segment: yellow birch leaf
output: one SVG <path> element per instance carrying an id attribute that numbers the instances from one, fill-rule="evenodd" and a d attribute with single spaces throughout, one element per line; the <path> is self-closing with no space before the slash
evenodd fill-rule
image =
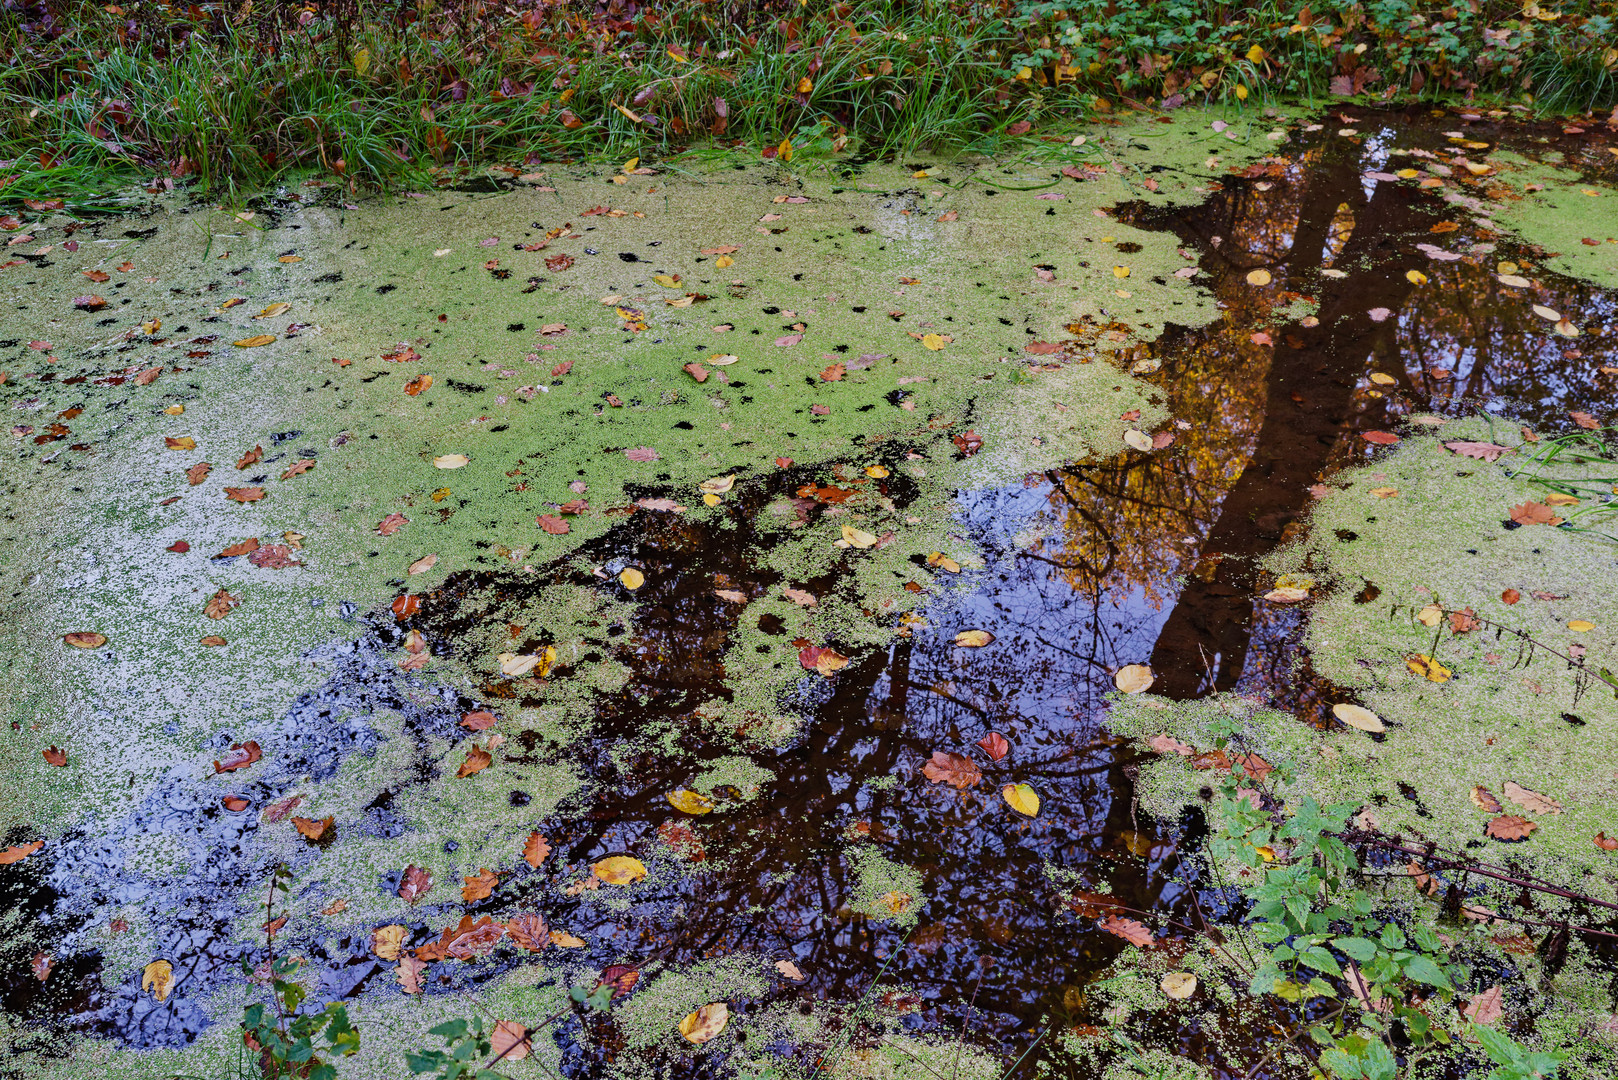
<path id="1" fill-rule="evenodd" d="M 161 1003 L 169 996 L 173 985 L 173 971 L 171 962 L 161 959 L 150 962 L 143 968 L 141 991 L 151 989 L 156 1000 Z"/>
<path id="2" fill-rule="evenodd" d="M 939 351 L 944 348 L 945 342 L 942 336 L 936 333 L 928 333 L 922 337 L 921 342 L 928 349 L 934 351 Z"/>
<path id="3" fill-rule="evenodd" d="M 610 856 L 593 864 L 592 870 L 596 877 L 607 884 L 626 885 L 644 879 L 647 875 L 647 869 L 641 861 L 629 856 Z"/>
<path id="4" fill-rule="evenodd" d="M 620 572 L 619 577 L 620 582 L 628 589 L 635 590 L 641 587 L 645 580 L 644 575 L 639 569 L 628 567 Z"/>
<path id="5" fill-rule="evenodd" d="M 714 805 L 710 799 L 698 792 L 685 789 L 680 789 L 666 795 L 667 801 L 678 810 L 693 815 L 702 815 L 713 811 Z"/>
<path id="6" fill-rule="evenodd" d="M 238 340 L 233 343 L 236 347 L 248 348 L 261 346 L 269 344 L 277 340 L 273 334 L 261 334 Z"/>
<path id="7" fill-rule="evenodd" d="M 1002 790 L 1003 798 L 1013 810 L 1025 816 L 1034 817 L 1039 813 L 1040 801 L 1038 794 L 1027 784 L 1013 784 L 1004 786 Z"/>
<path id="8" fill-rule="evenodd" d="M 679 1032 L 690 1043 L 700 1045 L 710 1041 L 721 1033 L 728 1022 L 728 1005 L 723 1002 L 706 1004 L 683 1018 L 678 1025 Z"/>

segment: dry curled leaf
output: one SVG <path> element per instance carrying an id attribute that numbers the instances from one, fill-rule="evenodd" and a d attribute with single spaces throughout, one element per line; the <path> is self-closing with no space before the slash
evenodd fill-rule
<path id="1" fill-rule="evenodd" d="M 539 952 L 552 943 L 551 935 L 542 917 L 534 913 L 520 913 L 504 925 L 506 932 L 519 947 L 530 952 Z"/>
<path id="2" fill-rule="evenodd" d="M 1010 744 L 999 732 L 990 731 L 976 743 L 983 750 L 992 762 L 998 762 L 1006 757 L 1010 749 Z"/>
<path id="3" fill-rule="evenodd" d="M 1136 694 L 1145 692 L 1153 684 L 1154 676 L 1150 666 L 1142 664 L 1131 664 L 1119 669 L 1114 676 L 1115 687 L 1127 694 Z"/>
<path id="4" fill-rule="evenodd" d="M 264 488 L 255 486 L 241 487 L 230 487 L 226 486 L 223 490 L 228 500 L 244 503 L 259 501 L 266 497 Z"/>
<path id="5" fill-rule="evenodd" d="M 291 818 L 291 822 L 299 833 L 307 840 L 313 843 L 318 843 L 328 838 L 334 827 L 334 817 L 330 816 L 319 820 L 296 816 Z"/>
<path id="6" fill-rule="evenodd" d="M 155 999 L 159 1002 L 165 1001 L 170 994 L 174 983 L 172 965 L 168 960 L 158 959 L 147 964 L 143 969 L 141 987 L 142 991 L 151 990 Z"/>
<path id="7" fill-rule="evenodd" d="M 830 647 L 808 646 L 800 650 L 799 655 L 800 664 L 804 669 L 815 671 L 828 677 L 847 665 L 849 659 Z"/>
<path id="8" fill-rule="evenodd" d="M 222 760 L 214 760 L 213 765 L 217 774 L 243 769 L 260 760 L 262 753 L 259 744 L 255 741 L 250 740 L 244 743 L 233 744 Z"/>
<path id="9" fill-rule="evenodd" d="M 377 928 L 372 932 L 371 951 L 380 959 L 391 961 L 398 960 L 407 931 L 403 925 L 394 924 Z"/>
<path id="10" fill-rule="evenodd" d="M 1474 785 L 1469 792 L 1469 798 L 1476 807 L 1486 812 L 1496 814 L 1501 813 L 1502 805 L 1496 797 L 1486 788 L 1480 785 Z"/>
<path id="11" fill-rule="evenodd" d="M 492 763 L 492 754 L 482 747 L 475 744 L 468 749 L 466 757 L 457 772 L 457 778 L 465 778 L 476 774 L 487 768 Z"/>
<path id="12" fill-rule="evenodd" d="M 240 602 L 239 598 L 232 596 L 225 588 L 220 588 L 205 604 L 204 613 L 208 618 L 216 620 L 222 619 L 228 615 Z"/>
<path id="13" fill-rule="evenodd" d="M 63 640 L 66 644 L 83 649 L 92 649 L 101 647 L 108 642 L 106 636 L 97 632 L 71 632 L 63 635 Z"/>
<path id="14" fill-rule="evenodd" d="M 971 758 L 958 753 L 934 750 L 930 760 L 923 765 L 923 773 L 932 783 L 946 783 L 963 790 L 980 782 L 982 778 L 981 770 Z"/>

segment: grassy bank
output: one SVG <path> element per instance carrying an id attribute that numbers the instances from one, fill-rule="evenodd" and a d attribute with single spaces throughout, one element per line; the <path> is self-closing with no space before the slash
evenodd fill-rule
<path id="1" fill-rule="evenodd" d="M 55 200 L 88 207 L 117 174 L 160 184 L 194 178 L 211 192 L 257 187 L 290 172 L 313 170 L 367 187 L 419 183 L 468 167 L 607 155 L 664 155 L 702 142 L 739 143 L 769 156 L 846 150 L 885 157 L 926 149 L 988 150 L 1123 102 L 1161 105 L 1374 99 L 1507 99 L 1557 111 L 1604 110 L 1618 101 L 1618 50 L 1611 47 L 1618 4 L 1586 0 L 1555 10 L 1483 0 L 1449 6 L 1424 0 L 1222 3 L 1215 0 L 1073 0 L 829 3 L 824 0 L 577 4 L 332 0 L 302 4 L 97 4 L 74 0 L 8 0 L 0 6 L 0 160 L 0 203 Z"/>

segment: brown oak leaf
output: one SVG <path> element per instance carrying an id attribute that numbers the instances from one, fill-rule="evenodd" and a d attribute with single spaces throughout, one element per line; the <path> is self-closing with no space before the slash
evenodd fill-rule
<path id="1" fill-rule="evenodd" d="M 1488 462 L 1493 462 L 1510 449 L 1493 443 L 1465 441 L 1445 441 L 1444 446 L 1456 454 Z"/>
<path id="2" fill-rule="evenodd" d="M 1538 823 L 1513 815 L 1502 815 L 1491 820 L 1485 828 L 1485 834 L 1492 838 L 1506 842 L 1515 842 L 1527 839 L 1538 827 Z"/>
<path id="3" fill-rule="evenodd" d="M 499 876 L 486 868 L 482 868 L 477 875 L 465 877 L 462 892 L 464 901 L 469 904 L 489 897 L 499 882 Z"/>
<path id="4" fill-rule="evenodd" d="M 188 483 L 192 486 L 200 485 L 204 481 L 211 471 L 212 465 L 204 460 L 189 467 L 186 472 Z"/>
<path id="5" fill-rule="evenodd" d="M 290 821 L 304 838 L 313 843 L 318 843 L 328 838 L 334 827 L 334 818 L 329 816 L 319 820 L 294 816 Z"/>
<path id="6" fill-rule="evenodd" d="M 244 454 L 237 462 L 235 467 L 239 470 L 244 470 L 250 466 L 257 463 L 262 460 L 264 451 L 261 445 L 255 445 L 255 447 Z"/>
<path id="7" fill-rule="evenodd" d="M 1482 786 L 1474 786 L 1470 792 L 1470 798 L 1474 805 L 1485 812 L 1497 814 L 1501 812 L 1503 806 L 1494 795 L 1486 788 Z"/>
<path id="8" fill-rule="evenodd" d="M 1598 420 L 1590 413 L 1581 411 L 1569 410 L 1569 415 L 1579 427 L 1589 430 L 1599 430 L 1601 426 Z"/>
<path id="9" fill-rule="evenodd" d="M 266 495 L 262 487 L 252 487 L 224 487 L 224 492 L 228 500 L 246 503 L 262 500 Z"/>
<path id="10" fill-rule="evenodd" d="M 1537 502 L 1529 501 L 1510 508 L 1509 519 L 1522 525 L 1541 524 L 1555 526 L 1563 523 L 1563 519 L 1556 516 L 1551 507 Z"/>
<path id="11" fill-rule="evenodd" d="M 1005 758 L 1010 750 L 1010 744 L 1004 737 L 997 732 L 991 731 L 976 743 L 986 754 L 992 762 L 998 762 Z"/>
<path id="12" fill-rule="evenodd" d="M 280 479 L 285 480 L 301 474 L 314 467 L 317 463 L 315 459 L 305 458 L 294 462 L 281 474 Z"/>
<path id="13" fill-rule="evenodd" d="M 1173 753 L 1185 757 L 1190 757 L 1196 752 L 1192 745 L 1166 735 L 1160 734 L 1148 738 L 1148 746 L 1154 751 L 1160 753 Z"/>
<path id="14" fill-rule="evenodd" d="M 225 588 L 220 588 L 205 604 L 204 613 L 208 618 L 216 620 L 222 619 L 228 615 L 240 602 L 239 598 L 232 596 Z"/>
<path id="15" fill-rule="evenodd" d="M 552 535 L 562 535 L 570 532 L 570 525 L 561 516 L 546 514 L 537 516 L 536 522 L 543 531 Z"/>
<path id="16" fill-rule="evenodd" d="M 460 722 L 463 726 L 474 732 L 488 729 L 498 722 L 498 718 L 491 712 L 484 710 L 477 710 L 464 715 Z"/>
<path id="17" fill-rule="evenodd" d="M 551 849 L 545 837 L 536 831 L 525 841 L 521 854 L 531 867 L 537 868 L 550 853 Z"/>
<path id="18" fill-rule="evenodd" d="M 65 767 L 67 763 L 67 752 L 53 745 L 42 751 L 43 758 L 50 765 L 56 767 Z"/>
<path id="19" fill-rule="evenodd" d="M 520 913 L 506 924 L 506 931 L 515 943 L 522 949 L 532 952 L 540 952 L 551 943 L 549 931 L 544 920 L 540 915 L 532 913 Z"/>
<path id="20" fill-rule="evenodd" d="M 1502 988 L 1498 983 L 1472 997 L 1462 1011 L 1463 1015 L 1476 1024 L 1489 1025 L 1499 1020 L 1503 1014 L 1503 1003 Z"/>
<path id="21" fill-rule="evenodd" d="M 259 540 L 255 538 L 250 538 L 227 547 L 213 557 L 217 559 L 229 558 L 251 553 L 257 550 L 259 546 Z"/>
<path id="22" fill-rule="evenodd" d="M 450 958 L 469 960 L 475 957 L 488 955 L 505 935 L 506 927 L 486 916 L 474 921 L 471 915 L 463 915 L 458 925 L 443 930 L 439 940 L 416 949 L 415 954 L 420 959 L 429 961 Z"/>
<path id="23" fill-rule="evenodd" d="M 293 547 L 283 544 L 272 544 L 263 546 L 249 554 L 249 561 L 255 566 L 263 568 L 282 568 L 302 566 L 301 562 L 291 558 Z"/>
<path id="24" fill-rule="evenodd" d="M 422 992 L 422 978 L 428 965 L 424 961 L 407 954 L 401 956 L 396 971 L 396 975 L 403 990 L 406 994 L 418 994 Z"/>
<path id="25" fill-rule="evenodd" d="M 375 530 L 379 535 L 388 536 L 395 534 L 404 525 L 410 520 L 401 513 L 396 512 L 388 514 L 378 525 Z"/>
<path id="26" fill-rule="evenodd" d="M 1475 616 L 1475 612 L 1469 607 L 1462 610 L 1449 612 L 1449 617 L 1452 633 L 1459 634 L 1470 632 L 1478 629 L 1481 625 Z"/>
<path id="27" fill-rule="evenodd" d="M 942 751 L 934 751 L 930 760 L 924 765 L 922 770 L 927 779 L 934 783 L 947 783 L 961 790 L 975 785 L 982 780 L 981 770 L 971 758 L 958 753 Z"/>

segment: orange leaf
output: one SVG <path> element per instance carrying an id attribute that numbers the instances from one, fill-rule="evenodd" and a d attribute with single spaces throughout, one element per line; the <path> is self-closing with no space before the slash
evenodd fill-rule
<path id="1" fill-rule="evenodd" d="M 334 819 L 331 815 L 318 821 L 310 818 L 294 816 L 290 820 L 299 833 L 311 842 L 318 843 L 327 838 L 334 826 Z"/>
<path id="2" fill-rule="evenodd" d="M 398 892 L 400 898 L 412 904 L 430 890 L 432 877 L 431 872 L 411 864 L 403 872 Z"/>
<path id="3" fill-rule="evenodd" d="M 1135 920 L 1116 916 L 1108 916 L 1100 920 L 1098 925 L 1100 929 L 1120 937 L 1134 945 L 1142 947 L 1150 946 L 1155 940 L 1147 927 Z"/>
<path id="4" fill-rule="evenodd" d="M 524 844 L 521 854 L 531 867 L 537 868 L 549 854 L 551 849 L 545 837 L 538 832 L 533 832 Z"/>
<path id="5" fill-rule="evenodd" d="M 466 758 L 457 773 L 457 778 L 463 778 L 477 774 L 487 768 L 492 763 L 492 756 L 488 751 L 474 744 L 468 751 Z"/>
<path id="6" fill-rule="evenodd" d="M 499 876 L 486 868 L 482 868 L 478 875 L 466 877 L 462 892 L 465 903 L 471 903 L 488 898 L 499 882 Z"/>
<path id="7" fill-rule="evenodd" d="M 49 765 L 57 767 L 65 767 L 67 764 L 67 752 L 53 745 L 47 749 L 42 751 L 43 758 Z"/>
<path id="8" fill-rule="evenodd" d="M 1513 815 L 1502 815 L 1490 821 L 1485 829 L 1485 834 L 1495 839 L 1507 842 L 1514 842 L 1527 839 L 1531 833 L 1538 828 L 1538 823 Z"/>
<path id="9" fill-rule="evenodd" d="M 262 757 L 261 750 L 256 741 L 250 740 L 244 743 L 233 744 L 225 758 L 213 762 L 216 773 L 223 773 L 248 767 Z"/>
<path id="10" fill-rule="evenodd" d="M 966 756 L 958 753 L 942 751 L 934 751 L 930 760 L 924 765 L 922 770 L 927 779 L 934 783 L 947 783 L 961 790 L 975 785 L 981 781 L 982 774 L 976 763 Z"/>

